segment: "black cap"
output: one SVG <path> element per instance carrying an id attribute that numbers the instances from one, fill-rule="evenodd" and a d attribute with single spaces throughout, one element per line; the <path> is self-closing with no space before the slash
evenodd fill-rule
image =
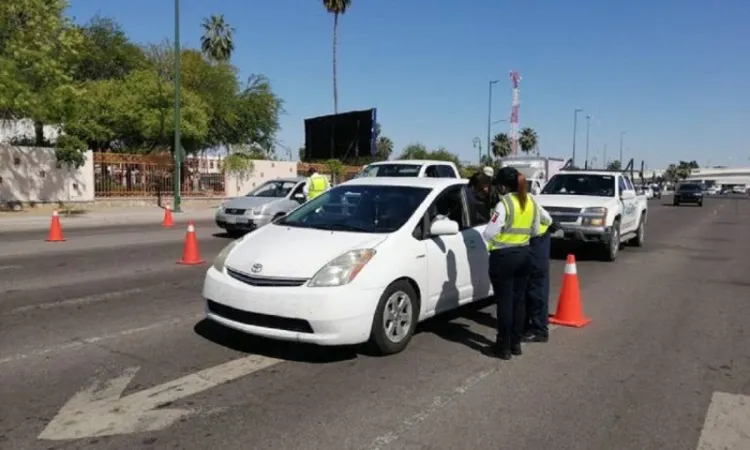
<path id="1" fill-rule="evenodd" d="M 503 186 L 513 186 L 517 183 L 517 179 L 519 174 L 518 170 L 512 167 L 503 167 L 496 173 L 493 184 Z"/>

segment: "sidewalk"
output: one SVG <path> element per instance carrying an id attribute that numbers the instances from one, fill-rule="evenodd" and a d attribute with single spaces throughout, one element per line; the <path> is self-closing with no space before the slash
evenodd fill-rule
<path id="1" fill-rule="evenodd" d="M 61 225 L 65 228 L 82 228 L 124 225 L 157 224 L 163 220 L 165 210 L 156 206 L 147 206 L 145 207 L 133 207 L 111 208 L 88 211 L 80 214 L 60 215 Z M 0 234 L 6 231 L 27 231 L 49 228 L 51 217 L 50 211 L 32 211 L 28 212 L 0 212 Z M 173 217 L 176 224 L 185 224 L 189 220 L 208 220 L 213 219 L 216 207 L 185 207 L 181 213 L 173 213 Z"/>

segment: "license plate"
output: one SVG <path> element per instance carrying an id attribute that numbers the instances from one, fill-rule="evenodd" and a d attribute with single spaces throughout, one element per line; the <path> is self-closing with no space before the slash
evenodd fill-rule
<path id="1" fill-rule="evenodd" d="M 564 237 L 564 231 L 562 230 L 556 230 L 551 236 L 554 238 L 560 238 Z"/>
<path id="2" fill-rule="evenodd" d="M 245 217 L 237 217 L 236 222 L 239 224 L 247 224 L 249 223 L 249 219 Z"/>
<path id="3" fill-rule="evenodd" d="M 236 224 L 237 222 L 237 218 L 232 216 L 226 216 L 226 223 L 231 224 Z"/>

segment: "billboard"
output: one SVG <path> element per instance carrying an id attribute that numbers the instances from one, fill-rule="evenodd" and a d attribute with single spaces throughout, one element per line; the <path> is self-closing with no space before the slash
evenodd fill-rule
<path id="1" fill-rule="evenodd" d="M 365 110 L 353 111 L 332 115 L 322 116 L 305 119 L 305 154 L 302 160 L 306 162 L 317 160 L 338 159 L 344 162 L 363 157 L 374 156 L 376 150 L 375 139 L 375 128 L 377 120 L 376 108 Z"/>

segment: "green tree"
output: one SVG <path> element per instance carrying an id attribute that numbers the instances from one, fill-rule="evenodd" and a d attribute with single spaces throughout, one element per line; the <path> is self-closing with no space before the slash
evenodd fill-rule
<path id="1" fill-rule="evenodd" d="M 334 113 L 338 115 L 338 108 L 337 63 L 338 31 L 339 17 L 344 14 L 351 5 L 351 0 L 323 0 L 324 6 L 329 13 L 333 15 L 333 45 L 332 49 L 333 89 Z"/>
<path id="2" fill-rule="evenodd" d="M 82 81 L 112 79 L 121 79 L 134 70 L 145 68 L 147 63 L 143 50 L 137 45 L 131 42 L 118 23 L 112 19 L 95 16 L 84 26 L 80 28 L 83 40 L 75 66 L 74 77 L 76 81 Z"/>
<path id="3" fill-rule="evenodd" d="M 429 153 L 427 149 L 423 144 L 419 143 L 414 143 L 408 145 L 403 149 L 401 154 L 398 159 L 404 160 L 413 159 L 423 160 L 424 159 L 429 159 Z"/>
<path id="4" fill-rule="evenodd" d="M 538 136 L 535 130 L 531 128 L 527 127 L 521 130 L 519 138 L 519 142 L 522 152 L 528 154 L 537 147 L 538 143 Z"/>
<path id="5" fill-rule="evenodd" d="M 341 161 L 337 159 L 328 159 L 324 163 L 328 171 L 331 176 L 331 183 L 336 184 L 340 182 L 340 179 L 344 171 L 344 167 Z"/>
<path id="6" fill-rule="evenodd" d="M 503 158 L 508 156 L 512 153 L 511 141 L 508 135 L 504 133 L 500 133 L 495 135 L 491 143 L 491 150 L 493 155 L 497 158 Z"/>
<path id="7" fill-rule="evenodd" d="M 615 171 L 622 170 L 621 162 L 618 160 L 612 160 L 614 161 L 610 161 L 607 165 L 606 170 L 610 170 Z"/>
<path id="8" fill-rule="evenodd" d="M 0 114 L 4 120 L 31 119 L 35 125 L 36 145 L 49 145 L 44 141 L 43 124 L 60 124 L 63 134 L 69 114 L 75 109 L 71 107 L 79 100 L 81 93 L 73 83 L 73 75 L 82 39 L 80 31 L 63 14 L 69 3 L 64 0 L 15 0 L 0 2 L 0 81 Z M 70 137 L 58 141 L 58 156 L 65 162 L 78 165 L 83 163 L 83 144 Z"/>
<path id="9" fill-rule="evenodd" d="M 201 39 L 201 50 L 211 61 L 224 62 L 229 61 L 234 51 L 234 46 L 233 35 L 235 30 L 225 21 L 223 15 L 213 15 L 204 19 L 201 25 L 203 32 Z"/>

